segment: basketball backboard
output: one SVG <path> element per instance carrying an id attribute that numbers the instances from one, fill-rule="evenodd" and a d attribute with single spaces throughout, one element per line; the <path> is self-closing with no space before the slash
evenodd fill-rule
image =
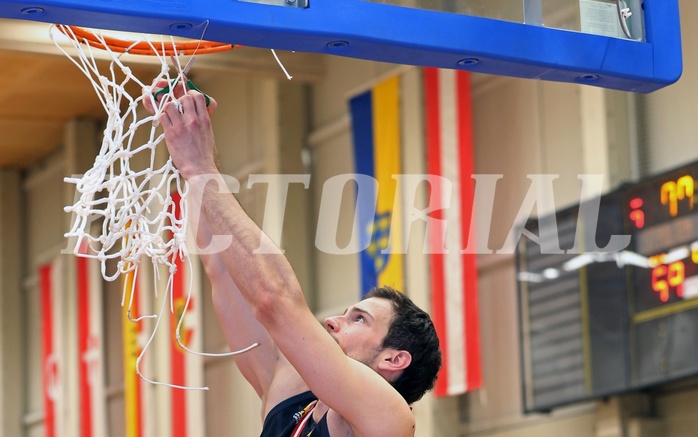
<path id="1" fill-rule="evenodd" d="M 200 38 L 203 28 L 200 24 L 208 21 L 205 39 L 242 45 L 336 55 L 402 64 L 429 66 L 517 77 L 578 83 L 637 92 L 650 92 L 677 81 L 682 71 L 678 0 L 145 0 L 141 1 L 43 0 L 37 3 L 0 0 L 0 17 L 118 30 Z"/>

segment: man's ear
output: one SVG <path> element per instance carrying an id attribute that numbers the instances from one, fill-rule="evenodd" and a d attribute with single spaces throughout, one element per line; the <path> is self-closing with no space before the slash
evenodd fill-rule
<path id="1" fill-rule="evenodd" d="M 408 351 L 402 350 L 386 349 L 378 365 L 379 370 L 388 371 L 401 371 L 407 368 L 412 363 L 412 356 Z"/>

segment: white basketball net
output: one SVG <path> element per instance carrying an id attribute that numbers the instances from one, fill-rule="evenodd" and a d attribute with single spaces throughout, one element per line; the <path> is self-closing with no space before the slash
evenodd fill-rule
<path id="1" fill-rule="evenodd" d="M 93 165 L 81 178 L 69 177 L 64 181 L 75 184 L 79 195 L 75 204 L 64 209 L 76 216 L 72 228 L 65 236 L 77 238 L 74 253 L 79 256 L 96 258 L 100 261 L 104 278 L 110 281 L 138 268 L 142 255 L 173 270 L 175 257 L 186 257 L 185 235 L 187 219 L 186 195 L 189 188 L 169 158 L 161 168 L 156 168 L 156 148 L 164 139 L 164 133 L 158 133 L 157 124 L 163 105 L 156 105 L 151 93 L 143 93 L 134 98 L 125 91 L 130 82 L 136 83 L 139 89 L 148 89 L 151 85 L 142 83 L 121 60 L 119 54 L 112 52 L 106 44 L 104 51 L 111 56 L 108 71 L 100 71 L 92 47 L 80 44 L 75 38 L 61 38 L 71 44 L 77 55 L 72 55 L 59 43 L 52 29 L 51 36 L 57 46 L 89 79 L 107 115 L 107 122 L 101 147 Z M 150 159 L 150 165 L 144 169 L 131 169 L 131 158 L 143 153 Z M 170 77 L 167 57 L 157 55 L 163 66 L 157 79 L 165 78 L 168 82 L 177 77 Z M 176 217 L 171 194 L 172 186 L 179 193 L 181 217 Z M 153 99 L 154 114 L 143 116 L 142 101 L 146 98 Z M 93 235 L 90 228 L 91 223 L 101 216 L 102 220 L 101 234 Z M 118 259 L 116 272 L 108 273 L 106 264 L 109 259 Z M 135 142 L 136 133 L 143 135 L 144 129 L 148 130 L 147 141 L 141 144 Z M 79 248 L 84 239 L 89 244 L 89 253 L 80 253 Z"/>
<path id="2" fill-rule="evenodd" d="M 125 274 L 136 274 L 144 258 L 151 260 L 155 274 L 160 266 L 165 266 L 169 272 L 168 291 L 171 287 L 178 257 L 190 263 L 186 246 L 188 184 L 180 175 L 169 157 L 162 167 L 156 168 L 156 148 L 164 141 L 164 135 L 156 128 L 166 100 L 174 99 L 172 90 L 161 98 L 160 105 L 154 99 L 151 86 L 139 80 L 121 60 L 121 54 L 111 50 L 98 32 L 94 33 L 104 44 L 104 49 L 96 49 L 80 43 L 68 26 L 52 25 L 50 35 L 53 42 L 89 79 L 107 115 L 107 122 L 101 147 L 93 165 L 82 177 L 66 177 L 65 181 L 76 185 L 76 202 L 64 209 L 74 214 L 74 223 L 65 236 L 75 242 L 73 253 L 77 256 L 98 259 L 104 280 L 112 281 Z M 155 80 L 164 79 L 174 87 L 184 83 L 178 57 L 172 58 L 176 65 L 177 74 L 170 76 L 169 56 L 157 54 L 162 68 Z M 107 53 L 110 57 L 108 68 L 101 72 L 94 51 Z M 151 99 L 154 114 L 143 115 L 143 99 Z M 150 163 L 143 169 L 132 168 L 131 160 L 136 157 Z M 133 84 L 145 92 L 134 97 L 127 92 L 126 87 Z M 199 355 L 230 355 L 243 352 L 249 349 L 223 354 L 209 354 L 190 351 L 180 342 L 181 348 Z M 106 270 L 109 260 L 117 260 L 117 270 L 111 273 Z M 93 231 L 91 224 L 98 219 L 102 220 L 99 234 Z M 124 297 L 130 295 L 128 306 L 130 312 L 133 299 L 133 291 L 124 290 Z M 144 36 L 155 52 L 165 53 Z M 183 313 L 177 327 L 177 334 L 184 318 Z M 135 138 L 147 138 L 145 142 L 139 142 Z M 176 206 L 173 197 L 180 199 Z M 159 325 L 160 315 L 146 316 L 158 318 Z M 61 32 L 72 36 L 67 38 Z M 168 43 L 175 44 L 172 38 Z"/>

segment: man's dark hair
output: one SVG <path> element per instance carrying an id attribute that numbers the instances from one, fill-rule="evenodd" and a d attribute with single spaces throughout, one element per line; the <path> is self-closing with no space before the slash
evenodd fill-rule
<path id="1" fill-rule="evenodd" d="M 383 340 L 382 347 L 408 351 L 412 357 L 412 362 L 395 381 L 390 384 L 395 388 L 410 405 L 418 400 L 428 391 L 434 387 L 438 372 L 442 364 L 441 352 L 439 348 L 439 342 L 434 325 L 429 315 L 412 302 L 406 295 L 390 287 L 375 287 L 364 298 L 381 298 L 390 300 L 395 313 L 387 334 Z"/>

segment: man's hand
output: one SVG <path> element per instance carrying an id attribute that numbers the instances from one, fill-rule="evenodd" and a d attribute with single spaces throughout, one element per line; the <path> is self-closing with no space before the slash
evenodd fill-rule
<path id="1" fill-rule="evenodd" d="M 154 114 L 156 109 L 153 106 L 153 99 L 150 98 L 150 94 L 155 95 L 161 90 L 172 85 L 165 79 L 159 79 L 149 88 L 145 87 L 142 91 L 145 98 L 143 99 L 144 107 L 149 113 Z M 182 76 L 182 78 L 176 83 L 172 89 L 175 99 L 179 99 L 190 91 L 186 86 L 188 80 L 186 76 Z M 217 109 L 217 102 L 209 96 L 210 101 L 207 108 L 208 113 L 211 114 Z M 155 98 L 156 104 L 162 104 L 166 97 L 164 94 L 160 94 Z"/>
<path id="2" fill-rule="evenodd" d="M 207 109 L 205 96 L 199 92 L 190 90 L 176 100 L 167 102 L 160 117 L 160 121 L 164 130 L 167 147 L 174 163 L 186 180 L 194 176 L 217 173 L 217 156 L 209 112 L 212 111 L 211 104 Z"/>

